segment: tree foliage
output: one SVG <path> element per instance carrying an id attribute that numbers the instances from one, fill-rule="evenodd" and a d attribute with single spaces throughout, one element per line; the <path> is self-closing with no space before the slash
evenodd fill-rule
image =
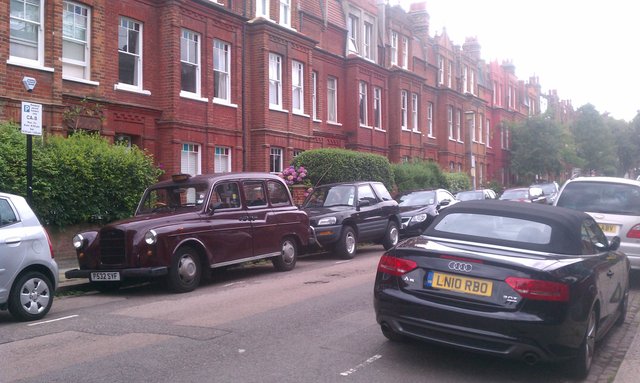
<path id="1" fill-rule="evenodd" d="M 438 188 L 442 188 L 446 187 L 447 181 L 442 171 L 436 163 L 423 161 L 415 161 L 406 163 L 392 164 L 393 173 L 396 185 L 397 191 L 402 192 L 413 190 Z"/>
<path id="2" fill-rule="evenodd" d="M 549 118 L 543 116 L 526 119 L 522 124 L 512 126 L 512 146 L 511 167 L 512 171 L 525 181 L 531 183 L 538 177 L 549 178 L 550 175 L 556 178 L 560 175 L 564 167 L 563 160 L 563 156 L 564 138 L 561 129 Z"/>
<path id="3" fill-rule="evenodd" d="M 571 125 L 571 129 L 576 145 L 576 155 L 584 161 L 584 167 L 589 171 L 594 171 L 599 174 L 612 175 L 616 174 L 616 158 L 615 141 L 611 131 L 605 122 L 603 116 L 590 104 L 585 104 L 577 110 L 575 121 Z"/>

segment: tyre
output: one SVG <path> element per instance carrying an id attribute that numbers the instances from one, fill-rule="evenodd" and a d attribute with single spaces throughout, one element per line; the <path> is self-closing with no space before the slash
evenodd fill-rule
<path id="1" fill-rule="evenodd" d="M 571 375 L 578 379 L 584 379 L 588 374 L 593 360 L 595 348 L 595 343 L 597 332 L 596 310 L 593 308 L 590 313 L 587 322 L 587 328 L 577 356 L 570 362 L 569 367 Z"/>
<path id="2" fill-rule="evenodd" d="M 625 323 L 623 322 L 625 321 L 628 309 L 628 296 L 629 294 L 628 289 L 627 292 L 626 290 L 619 306 L 619 315 L 615 323 L 616 325 L 620 326 Z"/>
<path id="3" fill-rule="evenodd" d="M 386 229 L 384 238 L 383 239 L 382 244 L 385 250 L 389 250 L 397 244 L 399 239 L 399 232 L 397 224 L 393 221 L 389 221 L 388 225 Z"/>
<path id="4" fill-rule="evenodd" d="M 406 340 L 406 338 L 402 335 L 393 330 L 390 326 L 386 325 L 381 325 L 381 331 L 384 336 L 389 340 L 395 342 L 402 342 Z"/>
<path id="5" fill-rule="evenodd" d="M 29 321 L 41 319 L 48 313 L 53 303 L 54 293 L 53 285 L 50 279 L 42 273 L 35 271 L 30 271 L 19 277 L 15 282 L 10 292 L 8 308 L 13 317 L 21 321 Z"/>
<path id="6" fill-rule="evenodd" d="M 279 255 L 271 259 L 274 266 L 277 271 L 289 271 L 293 269 L 297 261 L 297 244 L 295 240 L 289 237 L 286 237 L 281 242 L 281 248 L 280 255 Z"/>
<path id="7" fill-rule="evenodd" d="M 202 272 L 202 267 L 199 256 L 195 249 L 187 246 L 178 249 L 172 258 L 172 262 L 168 272 L 167 280 L 169 290 L 176 293 L 183 293 L 192 291 L 199 285 Z"/>
<path id="8" fill-rule="evenodd" d="M 338 256 L 344 259 L 351 259 L 355 256 L 357 247 L 357 237 L 354 229 L 350 226 L 343 227 L 341 236 L 335 248 L 335 250 Z"/>

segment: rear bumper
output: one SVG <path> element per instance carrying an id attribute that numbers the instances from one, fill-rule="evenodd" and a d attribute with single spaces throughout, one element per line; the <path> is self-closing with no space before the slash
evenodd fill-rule
<path id="1" fill-rule="evenodd" d="M 543 318 L 530 314 L 521 314 L 514 312 L 481 312 L 465 309 L 455 309 L 435 303 L 420 301 L 414 297 L 398 300 L 396 296 L 405 294 L 397 291 L 390 296 L 382 292 L 376 292 L 374 302 L 377 322 L 382 326 L 387 326 L 396 333 L 412 338 L 466 350 L 512 359 L 523 360 L 530 363 L 540 361 L 558 361 L 570 359 L 576 356 L 581 342 L 580 334 L 584 334 L 580 323 L 566 320 L 560 323 L 547 323 Z"/>
<path id="2" fill-rule="evenodd" d="M 65 272 L 65 276 L 67 279 L 78 278 L 90 278 L 92 272 L 119 272 L 122 280 L 132 278 L 151 278 L 164 276 L 168 274 L 168 267 L 163 266 L 161 267 L 138 268 L 124 269 L 113 269 L 87 270 L 73 269 Z"/>

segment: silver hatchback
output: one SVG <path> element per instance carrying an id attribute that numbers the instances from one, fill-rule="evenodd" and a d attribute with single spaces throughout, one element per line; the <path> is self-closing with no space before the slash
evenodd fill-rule
<path id="1" fill-rule="evenodd" d="M 58 267 L 55 261 L 51 243 L 45 230 L 24 198 L 13 194 L 0 193 L 0 309 L 4 310 L 8 309 L 15 319 L 23 321 L 36 320 L 45 316 L 51 308 L 58 282 Z"/>
<path id="2" fill-rule="evenodd" d="M 621 240 L 620 249 L 628 256 L 632 269 L 640 269 L 640 182 L 635 180 L 612 177 L 580 177 L 567 181 L 562 187 L 554 205 L 586 212 L 592 216 L 610 241 L 614 236 L 619 236 Z"/>

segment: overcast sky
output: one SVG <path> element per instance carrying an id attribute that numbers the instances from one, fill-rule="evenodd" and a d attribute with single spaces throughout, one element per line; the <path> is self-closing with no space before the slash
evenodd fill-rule
<path id="1" fill-rule="evenodd" d="M 575 109 L 587 103 L 592 103 L 601 114 L 607 112 L 615 118 L 630 121 L 635 117 L 640 106 L 640 2 L 633 0 L 539 0 L 535 1 L 513 0 L 425 0 L 430 18 L 430 35 L 441 34 L 444 26 L 454 44 L 462 45 L 467 37 L 477 37 L 481 47 L 481 56 L 486 62 L 509 60 L 513 61 L 518 79 L 527 80 L 533 75 L 538 76 L 544 93 L 554 88 L 561 99 L 570 100 Z M 400 0 L 406 4 L 422 0 Z"/>

